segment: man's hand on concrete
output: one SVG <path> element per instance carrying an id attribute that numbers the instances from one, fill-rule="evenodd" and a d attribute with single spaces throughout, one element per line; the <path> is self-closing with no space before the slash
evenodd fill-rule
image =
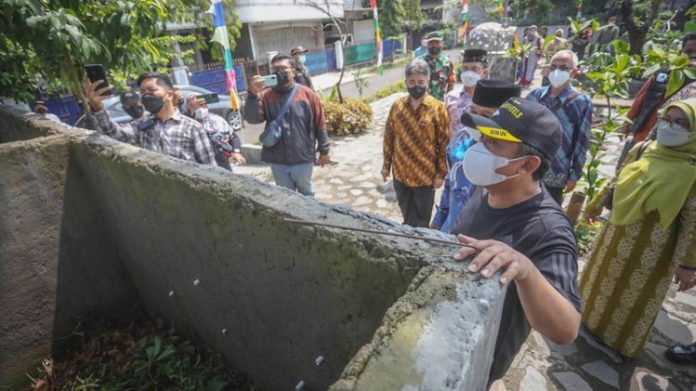
<path id="1" fill-rule="evenodd" d="M 328 154 L 324 155 L 320 154 L 318 158 L 316 163 L 319 165 L 323 167 L 325 165 L 329 164 L 330 162 L 330 157 Z"/>
<path id="2" fill-rule="evenodd" d="M 102 93 L 106 92 L 111 90 L 111 87 L 105 84 L 107 83 L 103 80 L 99 80 L 92 84 L 89 79 L 85 78 L 85 84 L 87 92 L 87 96 L 89 104 L 93 111 L 100 111 L 104 109 L 103 101 L 111 96 L 101 96 Z M 98 87 L 102 85 L 106 85 L 107 86 L 99 88 Z"/>
<path id="3" fill-rule="evenodd" d="M 470 272 L 479 272 L 482 276 L 487 278 L 491 276 L 500 269 L 504 270 L 500 280 L 501 283 L 506 284 L 514 280 L 520 281 L 528 277 L 535 267 L 527 257 L 513 249 L 504 243 L 493 240 L 478 240 L 461 234 L 456 236 L 459 242 L 474 247 L 462 247 L 454 256 L 455 259 L 460 261 L 473 254 L 478 253 L 471 262 L 468 268 Z"/>
<path id="4" fill-rule="evenodd" d="M 381 174 L 383 181 L 383 182 L 387 182 L 388 179 L 390 175 L 390 170 L 388 169 L 383 169 L 381 170 Z"/>
<path id="5" fill-rule="evenodd" d="M 235 164 L 242 165 L 246 164 L 246 160 L 241 153 L 237 152 L 235 152 L 230 156 L 230 160 Z"/>
<path id="6" fill-rule="evenodd" d="M 436 178 L 433 179 L 433 187 L 434 189 L 438 189 L 443 186 L 444 182 L 444 179 L 436 177 Z"/>
<path id="7" fill-rule="evenodd" d="M 248 92 L 252 94 L 257 96 L 264 90 L 265 86 L 264 81 L 262 76 L 258 75 L 254 75 L 250 81 L 250 85 L 248 89 Z"/>

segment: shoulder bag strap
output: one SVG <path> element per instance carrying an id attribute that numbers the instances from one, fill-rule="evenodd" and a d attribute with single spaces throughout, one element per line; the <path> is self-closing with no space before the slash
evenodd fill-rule
<path id="1" fill-rule="evenodd" d="M 299 89 L 297 84 L 294 84 L 294 85 L 291 91 L 286 98 L 274 122 L 280 123 L 287 112 L 296 93 L 298 89 Z"/>

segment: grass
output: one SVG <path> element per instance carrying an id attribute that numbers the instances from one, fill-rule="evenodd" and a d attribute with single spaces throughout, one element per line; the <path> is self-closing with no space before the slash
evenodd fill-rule
<path id="1" fill-rule="evenodd" d="M 391 84 L 384 88 L 379 90 L 375 93 L 361 98 L 364 103 L 369 104 L 375 101 L 386 97 L 395 93 L 402 92 L 406 91 L 405 80 L 400 80 Z"/>

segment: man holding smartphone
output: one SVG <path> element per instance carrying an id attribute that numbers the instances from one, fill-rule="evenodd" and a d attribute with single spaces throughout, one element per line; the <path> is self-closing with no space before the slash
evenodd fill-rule
<path id="1" fill-rule="evenodd" d="M 209 111 L 206 100 L 202 94 L 196 93 L 192 93 L 185 98 L 183 108 L 184 113 L 201 123 L 206 131 L 215 150 L 218 165 L 231 171 L 230 159 L 234 164 L 245 164 L 246 160 L 241 153 L 241 140 L 237 133 L 232 129 L 227 121 L 222 117 Z"/>
<path id="2" fill-rule="evenodd" d="M 278 124 L 281 131 L 281 138 L 272 146 L 262 146 L 262 160 L 270 164 L 276 184 L 299 192 L 304 195 L 313 196 L 312 181 L 312 174 L 315 163 L 323 166 L 330 162 L 329 153 L 330 144 L 326 129 L 322 105 L 314 91 L 295 82 L 295 63 L 291 56 L 280 54 L 271 59 L 271 71 L 276 75 L 277 86 L 265 91 L 264 79 L 260 75 L 253 76 L 244 108 L 244 116 L 249 123 L 256 124 L 266 122 L 267 129 L 274 120 Z M 285 106 L 287 108 L 281 118 L 277 118 Z M 319 157 L 315 157 L 318 149 Z"/>
<path id="3" fill-rule="evenodd" d="M 169 76 L 151 71 L 140 76 L 137 81 L 140 88 L 142 105 L 155 119 L 153 126 L 141 130 L 129 124 L 123 125 L 118 124 L 111 120 L 104 107 L 103 100 L 109 97 L 101 95 L 112 89 L 103 79 L 93 82 L 86 80 L 87 96 L 93 113 L 97 120 L 97 130 L 117 140 L 133 144 L 138 143 L 142 148 L 162 153 L 177 158 L 217 166 L 214 150 L 205 130 L 201 124 L 181 114 L 174 103 L 176 93 Z"/>

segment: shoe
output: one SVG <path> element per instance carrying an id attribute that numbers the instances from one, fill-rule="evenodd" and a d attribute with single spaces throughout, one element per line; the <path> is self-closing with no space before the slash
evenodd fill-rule
<path id="1" fill-rule="evenodd" d="M 666 357 L 671 361 L 675 363 L 682 364 L 696 364 L 696 343 L 688 345 L 677 345 L 669 348 L 665 353 Z"/>

